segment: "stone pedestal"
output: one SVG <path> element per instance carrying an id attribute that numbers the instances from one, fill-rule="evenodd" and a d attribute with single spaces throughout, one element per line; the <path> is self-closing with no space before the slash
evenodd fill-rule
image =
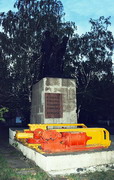
<path id="1" fill-rule="evenodd" d="M 65 123 L 77 123 L 76 108 L 76 84 L 74 79 L 70 79 L 52 78 L 44 78 L 41 80 L 33 86 L 32 93 L 32 97 L 31 114 L 30 123 L 35 124 L 48 124 L 52 123 L 56 124 L 60 123 L 64 124 Z"/>

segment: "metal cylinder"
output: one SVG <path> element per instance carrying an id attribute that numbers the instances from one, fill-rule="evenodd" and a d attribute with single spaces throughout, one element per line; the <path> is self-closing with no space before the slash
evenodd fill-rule
<path id="1" fill-rule="evenodd" d="M 76 133 L 62 133 L 63 137 L 64 144 L 68 146 L 80 145 L 85 146 L 87 141 L 92 138 L 91 137 L 87 136 L 85 132 L 78 132 Z"/>

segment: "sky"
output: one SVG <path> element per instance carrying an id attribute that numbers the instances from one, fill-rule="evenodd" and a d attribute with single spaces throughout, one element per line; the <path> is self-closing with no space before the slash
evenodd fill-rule
<path id="1" fill-rule="evenodd" d="M 63 0 L 61 1 L 63 4 L 65 13 L 66 13 L 65 19 L 68 20 L 70 20 L 76 23 L 79 34 L 85 33 L 86 32 L 90 30 L 91 24 L 89 22 L 90 18 L 95 19 L 99 19 L 100 16 L 104 16 L 106 18 L 110 16 L 111 16 L 110 22 L 111 20 L 111 25 L 109 29 L 114 35 L 114 0 L 80 0 Z"/>
<path id="2" fill-rule="evenodd" d="M 77 33 L 82 34 L 89 31 L 90 29 L 90 25 L 89 21 L 91 17 L 93 19 L 97 19 L 101 16 L 103 16 L 106 18 L 110 16 L 111 16 L 110 22 L 111 20 L 111 25 L 109 28 L 109 29 L 114 35 L 114 0 L 77 0 L 61 0 L 62 3 L 64 8 L 65 16 L 65 21 L 72 21 L 76 23 L 77 29 Z M 0 0 L 0 12 L 6 12 L 9 10 L 13 10 L 13 6 L 16 0 Z"/>

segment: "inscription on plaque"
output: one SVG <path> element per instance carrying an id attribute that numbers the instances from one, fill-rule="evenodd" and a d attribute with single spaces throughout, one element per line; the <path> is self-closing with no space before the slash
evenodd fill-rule
<path id="1" fill-rule="evenodd" d="M 45 93 L 45 118 L 62 118 L 63 116 L 63 111 L 62 98 L 62 94 L 54 93 Z"/>

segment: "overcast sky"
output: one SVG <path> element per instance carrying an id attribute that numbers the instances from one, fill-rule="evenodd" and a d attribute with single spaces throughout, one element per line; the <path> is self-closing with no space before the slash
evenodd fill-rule
<path id="1" fill-rule="evenodd" d="M 67 21 L 72 21 L 76 23 L 78 29 L 78 33 L 81 34 L 86 32 L 90 30 L 90 25 L 89 21 L 91 17 L 93 19 L 97 19 L 101 16 L 107 17 L 111 16 L 111 25 L 109 29 L 110 30 L 114 33 L 114 0 L 78 0 L 61 0 L 62 4 L 63 2 L 64 10 L 65 14 L 66 12 L 65 19 Z M 1 12 L 5 11 L 6 12 L 11 9 L 13 9 L 14 2 L 17 0 L 0 0 L 0 12 Z"/>

